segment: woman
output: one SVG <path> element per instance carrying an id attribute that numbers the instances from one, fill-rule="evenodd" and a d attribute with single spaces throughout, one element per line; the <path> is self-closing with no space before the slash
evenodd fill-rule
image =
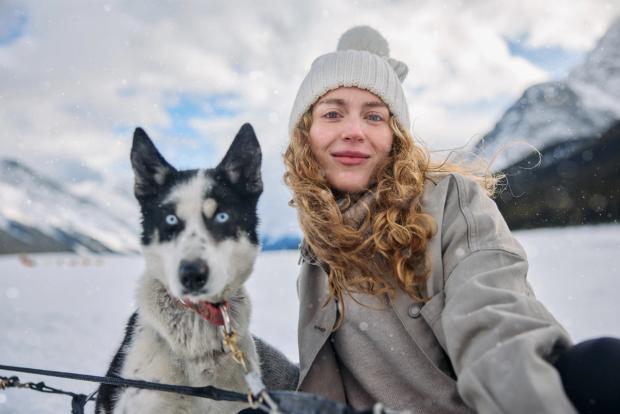
<path id="1" fill-rule="evenodd" d="M 432 413 L 508 413 L 572 413 L 576 410 L 564 391 L 561 375 L 555 365 L 567 358 L 571 344 L 568 334 L 536 299 L 526 279 L 527 263 L 525 252 L 512 235 L 490 197 L 496 182 L 492 176 L 476 175 L 457 165 L 431 163 L 427 151 L 414 143 L 409 131 L 409 114 L 401 84 L 407 73 L 407 65 L 390 57 L 388 45 L 379 33 L 368 27 L 357 27 L 342 35 L 337 51 L 318 57 L 302 83 L 294 103 L 289 126 L 291 140 L 284 156 L 287 170 L 284 180 L 291 189 L 305 238 L 301 248 L 303 261 L 298 287 L 300 300 L 299 339 L 300 364 L 299 389 L 365 409 L 380 401 L 390 408 Z"/>

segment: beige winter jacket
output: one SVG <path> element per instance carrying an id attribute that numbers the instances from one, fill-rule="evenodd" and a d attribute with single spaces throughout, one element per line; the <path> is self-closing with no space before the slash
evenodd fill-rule
<path id="1" fill-rule="evenodd" d="M 400 290 L 391 305 L 398 318 L 393 318 L 409 333 L 408 344 L 417 348 L 411 357 L 428 359 L 421 362 L 422 372 L 412 372 L 410 386 L 412 391 L 435 403 L 435 408 L 413 412 L 469 412 L 462 402 L 479 413 L 555 413 L 568 414 L 576 412 L 563 391 L 559 375 L 550 363 L 557 352 L 570 346 L 570 337 L 535 297 L 526 279 L 528 265 L 524 250 L 511 234 L 495 204 L 476 183 L 456 173 L 439 179 L 426 181 L 423 196 L 423 210 L 433 216 L 437 223 L 437 231 L 428 248 L 432 265 L 432 272 L 427 285 L 429 302 L 416 304 Z M 299 336 L 300 375 L 298 389 L 346 402 L 346 394 L 333 344 L 329 340 L 337 312 L 335 302 L 323 307 L 328 294 L 326 275 L 320 266 L 312 263 L 312 258 L 302 254 L 303 262 L 298 283 L 300 301 Z"/>

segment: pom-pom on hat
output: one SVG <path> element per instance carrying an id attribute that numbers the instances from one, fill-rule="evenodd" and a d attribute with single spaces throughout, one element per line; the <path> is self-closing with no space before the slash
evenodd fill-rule
<path id="1" fill-rule="evenodd" d="M 369 26 L 358 26 L 350 29 L 341 36 L 336 51 L 319 56 L 312 64 L 309 72 L 302 82 L 293 105 L 289 122 L 289 134 L 292 135 L 294 129 L 305 112 L 322 96 L 331 90 L 341 87 L 356 87 L 370 91 L 382 99 L 402 128 L 409 129 L 410 125 L 408 107 L 401 84 L 408 72 L 406 64 L 390 57 L 388 42 L 379 32 Z"/>

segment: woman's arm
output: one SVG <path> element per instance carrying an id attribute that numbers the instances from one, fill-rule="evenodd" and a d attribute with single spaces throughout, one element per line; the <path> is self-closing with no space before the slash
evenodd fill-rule
<path id="1" fill-rule="evenodd" d="M 477 184 L 458 175 L 454 175 L 444 212 L 442 238 L 444 260 L 446 304 L 442 316 L 442 323 L 445 334 L 447 350 L 458 378 L 458 390 L 465 402 L 481 413 L 575 413 L 574 409 L 564 392 L 559 374 L 551 364 L 558 351 L 570 347 L 570 339 L 565 331 L 534 296 L 526 279 L 528 267 L 525 252 L 512 235 L 494 203 Z"/>

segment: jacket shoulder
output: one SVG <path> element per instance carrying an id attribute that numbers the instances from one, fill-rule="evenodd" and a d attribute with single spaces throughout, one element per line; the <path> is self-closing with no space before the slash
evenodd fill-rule
<path id="1" fill-rule="evenodd" d="M 470 254 L 482 250 L 502 250 L 526 258 L 525 251 L 512 234 L 504 218 L 498 209 L 496 204 L 487 194 L 486 190 L 475 180 L 459 173 L 451 173 L 427 178 L 423 197 L 423 209 L 435 218 L 437 225 L 437 235 L 440 239 L 445 274 L 449 275 L 458 262 Z"/>

